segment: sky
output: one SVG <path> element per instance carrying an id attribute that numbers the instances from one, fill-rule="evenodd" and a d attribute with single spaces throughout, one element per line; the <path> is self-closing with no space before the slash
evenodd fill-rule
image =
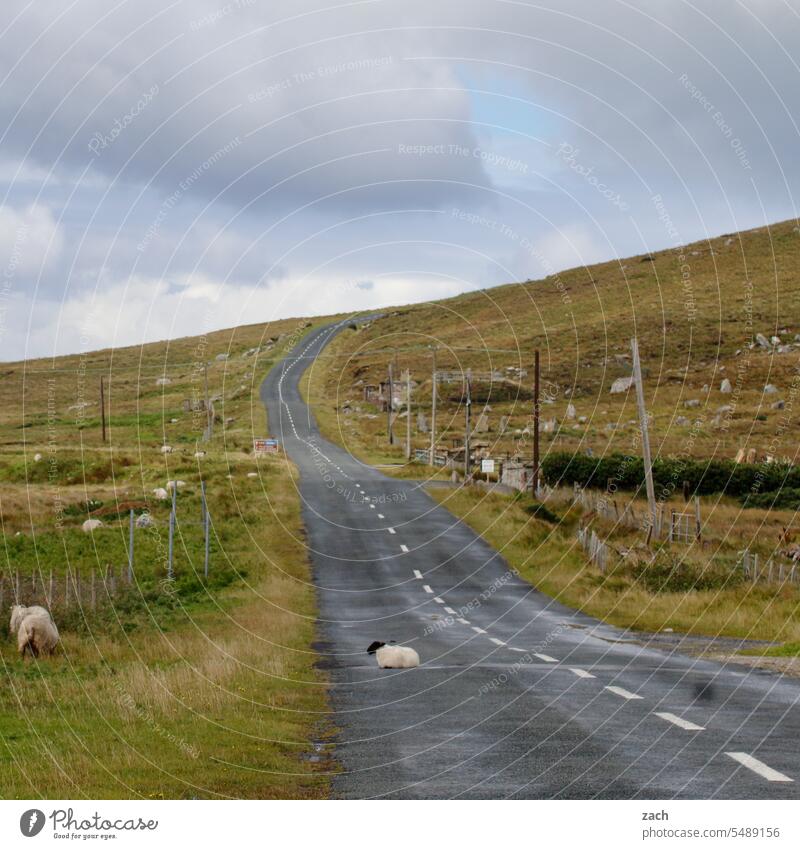
<path id="1" fill-rule="evenodd" d="M 525 2 L 521 0 L 360 0 L 334 3 L 273 0 L 35 0 L 4 0 L 0 33 L 0 359 L 8 361 L 174 338 L 242 324 L 424 301 L 520 280 L 537 279 L 562 269 L 657 249 L 796 217 L 800 179 L 800 7 L 784 0 L 678 0 Z"/>

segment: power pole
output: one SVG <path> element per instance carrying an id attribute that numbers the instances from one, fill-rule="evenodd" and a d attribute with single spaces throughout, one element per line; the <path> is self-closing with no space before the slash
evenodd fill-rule
<path id="1" fill-rule="evenodd" d="M 432 383 L 432 407 L 430 431 L 431 432 L 430 449 L 430 465 L 435 466 L 435 443 L 436 421 L 437 387 L 436 364 L 436 347 L 433 350 Z"/>
<path id="2" fill-rule="evenodd" d="M 406 441 L 406 449 L 405 453 L 406 459 L 411 459 L 411 380 L 410 371 L 407 369 L 405 373 L 407 390 L 406 396 L 407 418 Z"/>
<path id="3" fill-rule="evenodd" d="M 100 376 L 100 397 L 101 419 L 101 430 L 102 434 L 101 439 L 104 444 L 106 441 L 106 424 L 105 409 L 104 386 L 104 377 Z"/>
<path id="4" fill-rule="evenodd" d="M 652 471 L 652 465 L 649 439 L 647 415 L 644 396 L 638 345 L 637 339 L 634 337 L 631 341 L 634 377 L 642 443 L 642 448 L 645 480 L 651 524 L 648 540 L 653 533 L 658 537 L 657 518 L 657 510 Z"/>
<path id="5" fill-rule="evenodd" d="M 205 402 L 207 422 L 205 437 L 206 442 L 211 439 L 213 430 L 213 414 L 209 399 L 208 376 L 208 365 L 206 361 L 204 364 L 204 378 Z"/>
<path id="6" fill-rule="evenodd" d="M 540 353 L 537 348 L 534 353 L 534 387 L 533 424 L 533 460 L 532 489 L 533 497 L 536 498 L 539 487 L 540 468 L 539 439 L 540 399 Z"/>
<path id="7" fill-rule="evenodd" d="M 471 374 L 468 370 L 466 377 L 466 392 L 465 415 L 465 483 L 470 471 L 470 427 L 471 399 Z"/>
<path id="8" fill-rule="evenodd" d="M 387 421 L 388 439 L 389 445 L 394 445 L 392 422 L 393 390 L 393 369 L 392 362 L 390 362 L 388 368 L 388 391 L 387 414 Z"/>

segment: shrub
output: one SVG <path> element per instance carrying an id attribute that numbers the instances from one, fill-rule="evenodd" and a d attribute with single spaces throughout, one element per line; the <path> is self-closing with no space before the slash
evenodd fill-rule
<path id="1" fill-rule="evenodd" d="M 657 497 L 669 497 L 673 492 L 681 491 L 684 481 L 689 481 L 690 492 L 700 495 L 722 493 L 733 496 L 744 496 L 767 493 L 786 488 L 800 488 L 800 467 L 777 463 L 756 465 L 738 464 L 731 460 L 699 460 L 666 458 L 655 460 L 653 464 L 653 474 Z M 549 485 L 570 485 L 576 483 L 585 487 L 607 489 L 610 480 L 616 490 L 635 490 L 644 487 L 644 470 L 642 458 L 614 453 L 600 458 L 562 452 L 547 454 L 542 463 L 542 476 Z"/>

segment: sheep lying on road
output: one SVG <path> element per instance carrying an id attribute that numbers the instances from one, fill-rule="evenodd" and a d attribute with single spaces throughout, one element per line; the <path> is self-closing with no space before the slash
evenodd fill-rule
<path id="1" fill-rule="evenodd" d="M 387 645 L 386 643 L 376 641 L 371 644 L 367 650 L 367 654 L 375 654 L 379 668 L 411 668 L 418 667 L 420 662 L 419 655 L 414 649 L 407 647 L 395 645 Z"/>
<path id="2" fill-rule="evenodd" d="M 24 659 L 27 650 L 34 657 L 38 657 L 40 653 L 49 654 L 53 653 L 59 640 L 58 630 L 49 613 L 44 607 L 37 606 L 26 607 L 21 605 L 14 605 L 11 612 L 10 629 L 12 633 L 16 632 L 20 655 Z"/>

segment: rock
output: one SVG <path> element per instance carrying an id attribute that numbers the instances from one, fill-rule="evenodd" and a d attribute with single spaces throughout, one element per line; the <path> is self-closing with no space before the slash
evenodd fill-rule
<path id="1" fill-rule="evenodd" d="M 215 360 L 218 362 L 222 362 L 227 360 L 229 355 L 226 353 L 221 353 L 217 355 L 216 354 Z"/>
<path id="2" fill-rule="evenodd" d="M 166 386 L 171 384 L 171 379 L 167 377 L 159 377 L 155 382 L 156 386 Z"/>
<path id="3" fill-rule="evenodd" d="M 763 390 L 764 394 L 777 394 L 778 390 L 776 386 L 772 384 L 765 385 Z"/>
<path id="4" fill-rule="evenodd" d="M 167 500 L 169 497 L 167 490 L 163 488 L 157 488 L 152 491 L 155 498 L 159 500 Z"/>
<path id="5" fill-rule="evenodd" d="M 587 417 L 585 416 L 582 416 L 578 417 L 578 422 L 581 424 L 585 424 L 587 421 Z"/>
<path id="6" fill-rule="evenodd" d="M 179 420 L 176 418 L 171 418 L 170 420 L 170 424 L 174 424 L 178 423 Z"/>
<path id="7" fill-rule="evenodd" d="M 508 429 L 509 425 L 509 416 L 501 416 L 499 426 L 499 434 L 501 435 L 505 434 Z"/>
<path id="8" fill-rule="evenodd" d="M 756 451 L 753 447 L 747 451 L 747 464 L 751 464 L 755 463 L 756 459 Z"/>
<path id="9" fill-rule="evenodd" d="M 37 454 L 34 454 L 33 460 L 36 464 L 42 460 L 42 454 L 40 453 L 35 453 Z"/>
<path id="10" fill-rule="evenodd" d="M 155 522 L 151 515 L 151 514 L 145 512 L 138 516 L 135 522 L 135 526 L 138 528 L 147 528 L 155 526 Z"/>
<path id="11" fill-rule="evenodd" d="M 633 375 L 626 377 L 621 377 L 616 379 L 612 384 L 610 390 L 610 394 L 620 394 L 628 391 L 635 383 Z"/>
<path id="12" fill-rule="evenodd" d="M 540 431 L 544 433 L 554 433 L 557 429 L 558 423 L 556 418 L 552 418 L 541 422 Z"/>
<path id="13" fill-rule="evenodd" d="M 720 392 L 727 394 L 732 393 L 732 386 L 730 380 L 726 378 L 721 381 L 720 387 Z"/>
<path id="14" fill-rule="evenodd" d="M 679 426 L 684 427 L 689 425 L 689 419 L 683 416 L 678 416 L 675 421 L 676 425 Z"/>
<path id="15" fill-rule="evenodd" d="M 776 410 L 782 410 L 785 408 L 785 404 L 784 400 L 777 400 L 771 404 L 771 409 Z"/>
<path id="16" fill-rule="evenodd" d="M 475 426 L 475 432 L 480 433 L 487 433 L 489 430 L 489 420 L 487 414 L 483 411 L 479 416 Z"/>
<path id="17" fill-rule="evenodd" d="M 224 419 L 224 425 L 226 428 L 229 427 L 237 421 L 234 417 L 229 417 Z"/>
<path id="18" fill-rule="evenodd" d="M 756 344 L 763 349 L 769 349 L 770 345 L 769 341 L 767 339 L 763 334 L 757 333 L 755 337 Z"/>
<path id="19" fill-rule="evenodd" d="M 205 451 L 198 451 L 194 453 L 194 458 L 198 459 L 203 457 L 207 455 Z"/>
<path id="20" fill-rule="evenodd" d="M 793 345 L 789 344 L 784 345 L 777 346 L 776 353 L 781 354 L 791 353 L 794 349 Z"/>
<path id="21" fill-rule="evenodd" d="M 689 399 L 683 402 L 686 408 L 696 408 L 700 406 L 700 402 L 699 399 Z"/>
<path id="22" fill-rule="evenodd" d="M 569 403 L 567 406 L 565 416 L 566 420 L 575 420 L 576 416 L 576 410 L 573 404 Z"/>
<path id="23" fill-rule="evenodd" d="M 729 246 L 734 243 L 732 242 L 734 241 L 733 238 L 727 238 L 725 241 L 725 246 Z"/>
<path id="24" fill-rule="evenodd" d="M 165 454 L 167 454 L 172 453 L 173 449 L 170 445 L 162 445 L 160 449 L 160 453 Z"/>
<path id="25" fill-rule="evenodd" d="M 738 464 L 740 464 L 744 461 L 745 453 L 744 449 L 740 448 L 737 452 L 736 456 L 734 461 Z"/>
<path id="26" fill-rule="evenodd" d="M 103 527 L 103 523 L 101 520 L 92 518 L 84 521 L 82 525 L 82 531 L 85 533 L 89 533 L 93 532 L 97 529 Z"/>
<path id="27" fill-rule="evenodd" d="M 251 472 L 247 473 L 247 475 L 248 478 L 256 478 L 258 477 L 258 473 L 256 472 Z"/>
<path id="28" fill-rule="evenodd" d="M 702 394 L 708 394 L 710 391 L 710 387 L 708 384 L 704 384 L 701 390 Z"/>
<path id="29" fill-rule="evenodd" d="M 773 335 L 770 340 L 770 341 L 773 346 L 777 346 L 781 344 L 781 340 L 780 337 Z"/>
<path id="30" fill-rule="evenodd" d="M 721 405 L 717 410 L 717 414 L 724 415 L 730 413 L 734 410 L 732 405 Z"/>

